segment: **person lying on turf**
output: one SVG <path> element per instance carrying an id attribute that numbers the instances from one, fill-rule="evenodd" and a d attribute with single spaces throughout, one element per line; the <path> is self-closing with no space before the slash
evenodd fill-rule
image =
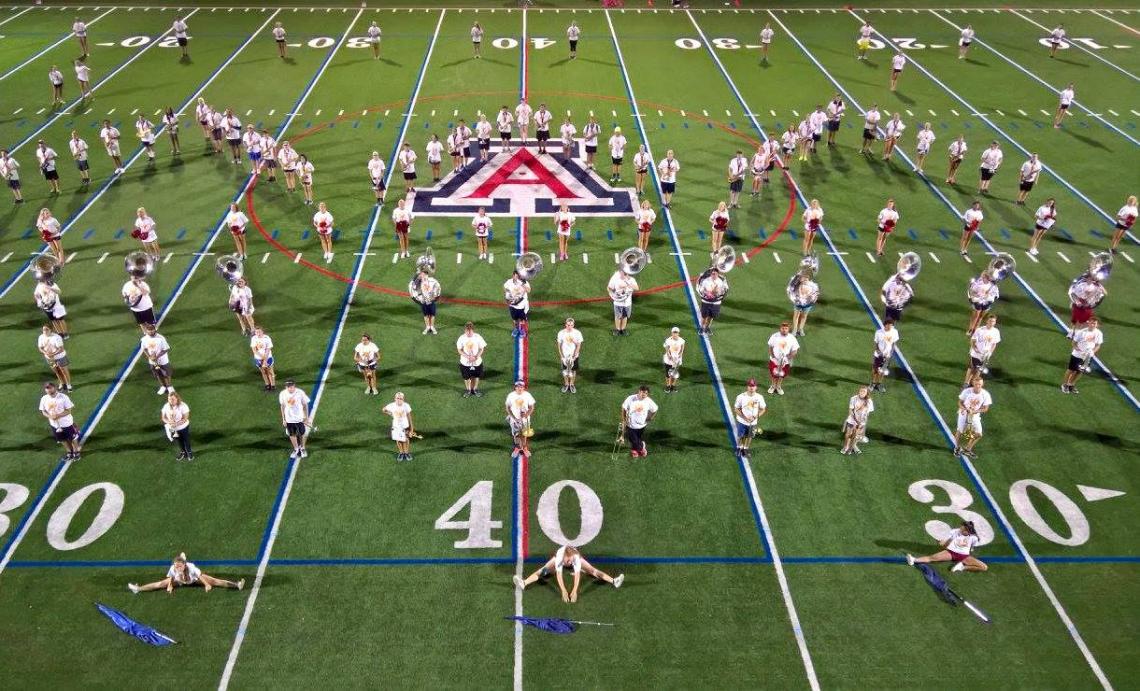
<path id="1" fill-rule="evenodd" d="M 563 602 L 576 602 L 582 571 L 594 578 L 611 584 L 616 588 L 620 588 L 624 580 L 624 574 L 620 574 L 616 577 L 612 577 L 596 568 L 592 565 L 582 556 L 577 548 L 567 545 L 559 548 L 553 557 L 548 560 L 544 565 L 524 580 L 518 575 L 513 576 L 513 582 L 520 590 L 542 579 L 549 577 L 551 570 L 554 570 Z M 563 571 L 567 566 L 573 569 L 574 578 L 571 590 L 567 591 L 563 577 Z"/>
<path id="2" fill-rule="evenodd" d="M 244 588 L 245 580 L 229 581 L 213 577 L 203 572 L 193 563 L 188 561 L 184 551 L 176 557 L 169 569 L 166 578 L 159 581 L 140 586 L 134 583 L 128 583 L 128 589 L 135 594 L 142 592 L 164 589 L 169 593 L 173 593 L 175 587 L 201 584 L 205 591 L 209 592 L 214 587 L 230 588 L 240 590 Z"/>
<path id="3" fill-rule="evenodd" d="M 906 555 L 907 563 L 912 566 L 916 563 L 925 563 L 955 561 L 951 571 L 958 572 L 965 570 L 979 572 L 983 572 L 988 569 L 987 564 L 969 554 L 980 542 L 973 521 L 964 521 L 959 528 L 952 530 L 947 539 L 941 542 L 942 550 L 932 555 L 916 558 L 909 554 Z"/>

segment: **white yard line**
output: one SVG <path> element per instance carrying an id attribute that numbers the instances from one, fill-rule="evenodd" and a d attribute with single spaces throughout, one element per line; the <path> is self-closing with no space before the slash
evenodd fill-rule
<path id="1" fill-rule="evenodd" d="M 1093 14 L 1119 26 L 1129 31 L 1138 36 L 1140 36 L 1140 31 L 1130 26 L 1102 14 L 1097 9 L 1092 9 L 1089 11 Z"/>
<path id="2" fill-rule="evenodd" d="M 71 32 L 21 63 L 0 76 L 0 81 L 2 81 L 16 72 L 74 36 L 74 32 Z M 116 8 L 112 7 L 87 23 L 88 27 L 115 10 Z"/>
<path id="3" fill-rule="evenodd" d="M 1102 57 L 1092 50 L 1085 47 L 1078 42 L 1066 39 L 1065 42 L 1069 47 L 1075 47 L 1080 50 L 1091 56 L 1097 60 L 1136 81 L 1140 81 L 1140 77 Z M 1038 27 L 1048 35 L 1051 29 L 1024 15 L 1016 9 L 1010 9 L 1009 12 Z"/>
<path id="4" fill-rule="evenodd" d="M 7 18 L 0 22 L 0 27 L 15 19 L 32 10 L 34 6 L 30 6 L 18 12 L 12 16 Z"/>

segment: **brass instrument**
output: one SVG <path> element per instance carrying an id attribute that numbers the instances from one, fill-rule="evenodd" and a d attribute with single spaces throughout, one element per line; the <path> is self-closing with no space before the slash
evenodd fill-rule
<path id="1" fill-rule="evenodd" d="M 1007 253 L 997 253 L 991 261 L 986 271 L 992 281 L 999 282 L 1013 274 L 1016 270 L 1016 262 L 1013 256 Z"/>
<path id="2" fill-rule="evenodd" d="M 141 279 L 145 278 L 152 274 L 156 267 L 154 257 L 143 251 L 134 251 L 125 256 L 124 262 L 124 268 L 129 277 Z"/>
<path id="3" fill-rule="evenodd" d="M 543 268 L 543 264 L 541 256 L 537 253 L 533 252 L 527 252 L 520 255 L 517 260 L 515 268 L 522 280 L 529 281 L 540 273 Z"/>
<path id="4" fill-rule="evenodd" d="M 1088 271 L 1089 274 L 1101 282 L 1106 281 L 1110 276 L 1113 264 L 1113 255 L 1108 252 L 1101 252 L 1094 255 L 1090 261 Z"/>
<path id="5" fill-rule="evenodd" d="M 416 259 L 416 265 L 417 273 L 421 271 L 426 271 L 430 274 L 434 274 L 436 267 L 436 260 L 432 249 L 429 247 Z"/>
<path id="6" fill-rule="evenodd" d="M 648 256 L 646 252 L 638 247 L 630 247 L 622 252 L 619 257 L 619 270 L 626 275 L 636 275 L 642 271 L 648 265 Z"/>
<path id="7" fill-rule="evenodd" d="M 220 277 L 228 284 L 235 284 L 244 275 L 244 263 L 240 256 L 235 254 L 220 255 L 215 263 L 215 270 Z"/>
<path id="8" fill-rule="evenodd" d="M 34 279 L 39 282 L 51 285 L 62 270 L 62 266 L 55 254 L 41 254 L 35 258 L 32 264 Z"/>
<path id="9" fill-rule="evenodd" d="M 914 252 L 907 252 L 902 255 L 897 264 L 897 275 L 903 280 L 909 282 L 915 279 L 920 272 L 922 267 L 922 261 L 920 255 Z"/>
<path id="10" fill-rule="evenodd" d="M 732 246 L 724 245 L 713 254 L 711 266 L 700 274 L 697 282 L 698 290 L 701 283 L 707 279 L 714 269 L 722 275 L 723 283 L 714 295 L 708 296 L 700 294 L 701 299 L 708 299 L 716 301 L 722 300 L 727 294 L 729 288 L 727 280 L 723 275 L 731 271 L 736 266 L 736 252 Z"/>

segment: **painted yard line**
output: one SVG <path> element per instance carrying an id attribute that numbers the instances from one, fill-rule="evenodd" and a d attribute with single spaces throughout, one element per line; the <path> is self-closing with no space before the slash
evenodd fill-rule
<path id="1" fill-rule="evenodd" d="M 0 81 L 2 81 L 16 72 L 74 36 L 74 32 L 70 32 L 58 40 L 0 76 Z M 112 7 L 87 23 L 88 27 L 115 10 L 116 8 Z"/>
<path id="2" fill-rule="evenodd" d="M 285 480 L 277 500 L 261 550 L 256 576 L 218 686 L 219 691 L 227 689 L 239 656 L 258 596 L 297 472 L 298 459 L 290 459 Z M 356 259 L 351 282 L 346 289 L 337 324 L 329 342 L 313 391 L 310 417 L 315 419 L 324 390 L 324 386 L 344 328 L 366 257 L 373 239 L 381 208 L 377 205 L 373 211 L 369 227 L 362 244 L 361 254 Z M 353 27 L 365 10 L 360 7 L 292 110 L 298 111 L 330 64 L 335 55 L 348 39 Z M 442 10 L 419 72 L 408 110 L 412 109 L 419 92 L 427 65 L 439 34 L 446 10 Z M 392 157 L 393 163 L 410 119 L 405 118 L 399 135 L 395 140 Z M 395 166 L 391 165 L 387 172 L 389 183 Z"/>
<path id="3" fill-rule="evenodd" d="M 1021 555 L 1096 677 L 1105 689 L 1111 691 L 1112 686 L 1070 617 L 1041 572 L 1032 556 L 1025 547 L 971 461 L 966 456 L 959 456 L 960 462 L 966 470 L 975 486 L 983 495 L 986 504 L 992 513 L 999 521 L 1006 536 Z M 952 444 L 953 435 L 901 350 L 896 348 L 896 355 L 903 368 L 910 375 L 913 387 L 919 394 L 931 415 L 937 422 L 948 444 Z M 847 95 L 851 103 L 862 110 L 856 101 L 773 13 L 769 12 L 772 17 L 805 54 L 838 89 Z M 841 258 L 836 258 L 875 323 L 881 325 L 879 318 L 862 289 L 852 276 Z M 825 230 L 821 230 L 822 237 L 831 246 L 831 239 Z M 905 151 L 898 152 L 905 156 Z"/>
<path id="4" fill-rule="evenodd" d="M 528 459 L 521 455 L 512 459 L 514 482 L 512 497 L 512 551 L 515 562 L 515 577 L 525 579 L 525 559 L 528 546 L 527 521 L 529 517 L 528 476 Z M 512 682 L 514 691 L 522 691 L 524 662 L 523 639 L 523 623 L 517 619 L 514 624 Z M 527 12 L 523 11 L 521 25 L 519 88 L 520 98 L 527 98 L 529 89 L 529 57 Z M 516 380 L 528 381 L 529 335 L 520 335 L 514 339 L 514 375 Z M 526 218 L 519 218 L 516 223 L 516 253 L 520 256 L 528 250 Z M 513 595 L 514 616 L 519 617 L 524 615 L 524 591 L 515 587 Z M 640 120 L 633 121 L 640 125 Z"/>
<path id="5" fill-rule="evenodd" d="M 1140 77 L 1102 57 L 1092 50 L 1087 48 L 1079 43 L 1066 39 L 1065 42 L 1069 47 L 1075 47 L 1091 56 L 1106 65 L 1129 77 L 1135 81 L 1140 81 Z M 1016 9 L 1010 8 L 1009 12 L 1036 26 L 1048 34 L 1050 30 L 1049 28 L 1024 15 Z"/>
<path id="6" fill-rule="evenodd" d="M 100 80 L 91 86 L 90 91 L 93 93 L 153 47 L 159 44 L 174 28 L 171 27 L 158 36 Z M 19 142 L 8 149 L 9 153 L 13 153 L 28 142 L 34 139 L 47 128 L 70 111 L 74 107 L 84 102 L 84 96 L 71 102 L 54 115 Z M 184 19 L 191 17 L 199 9 L 195 9 L 185 15 Z"/>
<path id="7" fill-rule="evenodd" d="M 975 41 L 1024 74 L 1059 96 L 1060 92 L 1048 83 L 983 40 L 975 37 Z M 1140 147 L 1140 142 L 1087 107 L 1074 98 L 1073 102 L 1088 114 L 1096 119 L 1134 144 Z M 961 32 L 962 28 L 932 9 L 929 13 Z"/>
<path id="8" fill-rule="evenodd" d="M 33 8 L 31 5 L 10 17 L 0 22 L 0 26 L 2 26 L 24 14 L 32 10 Z"/>
<path id="9" fill-rule="evenodd" d="M 1087 196 L 1062 177 L 1058 172 L 1042 161 L 1042 169 L 1047 172 L 1063 186 L 1098 213 L 1110 223 L 1115 223 L 1115 216 L 1111 215 L 1099 207 Z M 966 107 L 976 110 L 968 101 L 943 82 L 914 58 L 913 53 L 908 58 L 910 64 L 919 70 L 956 100 Z M 998 126 L 983 113 L 979 113 L 979 117 L 993 130 L 1028 157 L 1031 152 Z M 888 45 L 897 48 L 892 40 L 875 29 L 875 34 Z M 854 10 L 847 10 L 848 14 L 861 23 L 865 21 Z M 1139 240 L 1129 232 L 1129 237 L 1135 241 Z"/>
<path id="10" fill-rule="evenodd" d="M 239 46 L 228 57 L 183 103 L 180 108 L 185 108 L 197 98 L 238 55 L 243 49 L 249 45 L 277 14 L 275 11 L 270 17 Z M 61 227 L 61 232 L 65 234 L 94 203 L 114 184 L 120 179 L 122 175 L 113 175 L 104 182 L 80 207 Z M 28 272 L 31 266 L 31 259 L 0 288 L 0 299 L 4 298 L 21 278 Z M 140 158 L 145 151 L 145 147 L 139 146 L 131 156 L 124 163 L 124 170 Z M 155 132 L 156 138 L 165 129 L 165 125 L 159 125 Z M 47 244 L 42 244 L 40 249 L 41 253 L 47 248 Z"/>
<path id="11" fill-rule="evenodd" d="M 814 691 L 818 691 L 820 686 L 783 567 L 750 463 L 738 457 L 738 465 L 745 483 L 754 517 L 759 524 L 766 551 L 771 559 L 794 636 L 800 653 L 805 674 L 810 687 Z M 734 447 L 739 443 L 728 398 L 712 348 L 711 341 L 707 335 L 702 335 L 701 342 L 710 374 L 716 385 L 715 389 L 723 418 Z M 631 105 L 636 108 L 637 102 L 611 18 L 607 12 L 606 17 L 620 70 Z M 676 255 L 675 260 L 685 284 L 685 293 L 694 323 L 699 323 L 695 289 L 684 258 Z M 665 207 L 663 215 L 674 252 L 680 253 L 682 249 L 669 209 Z M 652 151 L 647 135 L 639 120 L 637 127 L 648 152 Z M 655 167 L 651 167 L 651 174 L 655 189 L 660 197 L 660 184 Z M 753 111 L 740 99 L 741 105 L 745 113 Z M 704 36 L 691 14 L 687 13 L 697 30 Z M 719 59 L 710 51 L 719 66 Z"/>
<path id="12" fill-rule="evenodd" d="M 1140 31 L 1130 26 L 1102 14 L 1097 9 L 1091 9 L 1090 12 L 1095 15 L 1115 24 L 1136 35 L 1140 36 Z"/>

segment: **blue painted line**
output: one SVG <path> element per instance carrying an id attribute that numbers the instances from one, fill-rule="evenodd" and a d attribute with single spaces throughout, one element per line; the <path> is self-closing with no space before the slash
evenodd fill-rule
<path id="1" fill-rule="evenodd" d="M 856 230 L 853 228 L 849 228 L 848 231 L 849 237 L 853 240 L 857 240 L 858 238 Z"/>
<path id="2" fill-rule="evenodd" d="M 278 238 L 280 233 L 279 229 L 273 229 L 271 235 L 272 239 L 276 239 Z"/>
<path id="3" fill-rule="evenodd" d="M 125 230 L 123 229 L 119 229 L 114 233 L 113 238 L 117 240 L 122 238 L 125 234 Z"/>
<path id="4" fill-rule="evenodd" d="M 766 239 L 767 237 L 767 230 L 762 227 L 758 230 L 758 234 L 761 239 Z"/>
<path id="5" fill-rule="evenodd" d="M 310 233 L 310 231 L 306 229 L 306 230 L 302 231 L 301 239 L 306 241 L 309 237 Z"/>
<path id="6" fill-rule="evenodd" d="M 548 241 L 552 240 L 552 234 L 549 230 L 545 232 L 545 239 Z"/>
<path id="7" fill-rule="evenodd" d="M 666 124 L 663 122 L 662 121 L 659 125 L 660 129 L 666 129 Z"/>
<path id="8" fill-rule="evenodd" d="M 950 239 L 950 235 L 947 230 L 943 229 L 940 228 L 938 231 L 940 235 L 943 240 L 947 240 Z"/>
<path id="9" fill-rule="evenodd" d="M 352 123 L 352 128 L 356 129 L 359 128 L 360 122 L 361 121 L 357 120 Z"/>
<path id="10" fill-rule="evenodd" d="M 427 229 L 425 236 L 425 240 L 430 241 L 432 238 L 433 232 L 431 229 Z"/>
<path id="11" fill-rule="evenodd" d="M 689 124 L 687 121 L 682 123 L 683 128 L 689 128 Z"/>
<path id="12" fill-rule="evenodd" d="M 700 240 L 704 240 L 707 238 L 703 229 L 697 229 L 697 233 L 699 241 Z"/>
<path id="13" fill-rule="evenodd" d="M 376 129 L 379 129 L 383 127 L 383 121 L 378 120 L 376 124 Z"/>
<path id="14" fill-rule="evenodd" d="M 607 239 L 612 241 L 614 238 L 614 234 L 612 229 L 606 231 L 606 233 Z"/>
<path id="15" fill-rule="evenodd" d="M 334 228 L 332 235 L 333 240 L 337 240 L 339 239 L 341 235 L 341 231 L 338 229 Z"/>
<path id="16" fill-rule="evenodd" d="M 799 238 L 798 233 L 795 229 L 789 227 L 785 230 L 790 236 L 794 240 Z M 807 203 L 806 198 L 803 202 L 806 208 Z"/>
<path id="17" fill-rule="evenodd" d="M 1065 240 L 1069 241 L 1073 241 L 1073 237 L 1068 231 L 1063 228 L 1058 228 L 1058 232 Z"/>
<path id="18" fill-rule="evenodd" d="M 579 241 L 582 240 L 582 231 L 578 229 L 575 233 L 575 239 Z"/>
<path id="19" fill-rule="evenodd" d="M 181 240 L 185 237 L 187 233 L 187 229 L 183 227 L 183 228 L 178 229 L 176 236 L 176 240 Z"/>
<path id="20" fill-rule="evenodd" d="M 463 236 L 463 231 L 461 230 L 457 230 L 455 234 L 456 240 L 458 241 L 462 240 Z"/>
<path id="21" fill-rule="evenodd" d="M 908 236 L 913 240 L 918 240 L 918 235 L 917 231 L 913 228 L 908 228 Z"/>
<path id="22" fill-rule="evenodd" d="M 22 234 L 21 239 L 28 239 L 32 237 L 33 233 L 33 229 L 28 229 Z"/>
<path id="23" fill-rule="evenodd" d="M 1107 237 L 1096 229 L 1090 229 L 1090 234 L 1095 238 L 1100 239 L 1104 239 Z"/>
<path id="24" fill-rule="evenodd" d="M 1008 240 L 1012 239 L 1012 235 L 1008 228 L 1002 227 L 998 230 L 1004 239 Z"/>
<path id="25" fill-rule="evenodd" d="M 84 233 L 83 238 L 83 240 L 88 240 L 94 235 L 95 231 L 95 229 L 91 228 L 93 229 L 89 229 Z"/>

